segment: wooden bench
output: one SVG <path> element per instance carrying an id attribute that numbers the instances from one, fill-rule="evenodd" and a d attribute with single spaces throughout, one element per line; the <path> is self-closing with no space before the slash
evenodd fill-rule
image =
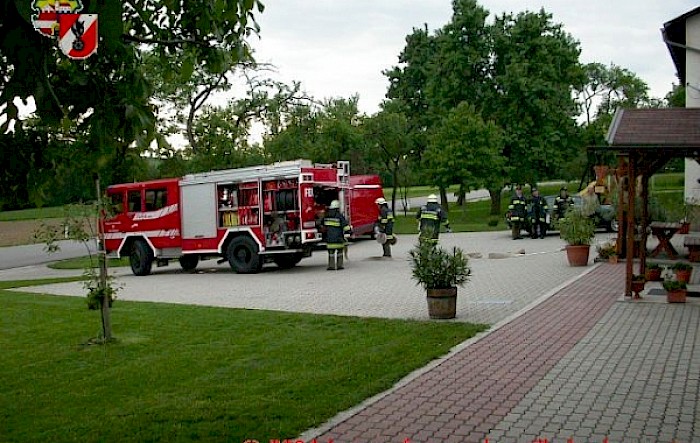
<path id="1" fill-rule="evenodd" d="M 692 233 L 685 236 L 684 242 L 684 246 L 688 248 L 689 252 L 689 261 L 694 262 L 700 262 L 700 233 Z"/>

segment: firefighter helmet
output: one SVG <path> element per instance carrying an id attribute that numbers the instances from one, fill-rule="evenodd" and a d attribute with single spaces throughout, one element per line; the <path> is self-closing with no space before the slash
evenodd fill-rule
<path id="1" fill-rule="evenodd" d="M 337 200 L 333 200 L 330 204 L 329 208 L 332 209 L 339 209 L 340 207 L 340 202 Z"/>
<path id="2" fill-rule="evenodd" d="M 382 205 L 387 203 L 385 199 L 381 197 L 375 200 L 375 203 L 378 205 Z"/>
<path id="3" fill-rule="evenodd" d="M 427 202 L 431 203 L 437 203 L 438 201 L 438 197 L 434 194 L 430 194 L 427 198 Z"/>

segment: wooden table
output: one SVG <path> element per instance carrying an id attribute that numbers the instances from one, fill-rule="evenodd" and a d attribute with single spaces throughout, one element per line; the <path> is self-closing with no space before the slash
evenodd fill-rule
<path id="1" fill-rule="evenodd" d="M 682 225 L 679 223 L 653 222 L 649 225 L 652 234 L 658 239 L 659 243 L 655 249 L 650 254 L 651 257 L 656 257 L 662 252 L 666 252 L 669 258 L 675 259 L 678 255 L 678 253 L 670 242 L 672 238 L 680 229 Z"/>

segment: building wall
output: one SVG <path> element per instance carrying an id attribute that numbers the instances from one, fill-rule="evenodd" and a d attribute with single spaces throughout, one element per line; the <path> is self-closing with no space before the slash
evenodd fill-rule
<path id="1" fill-rule="evenodd" d="M 700 108 L 700 52 L 688 50 L 685 51 L 686 61 L 686 107 L 691 108 Z M 700 164 L 693 159 L 685 159 L 685 200 L 696 204 L 700 204 L 700 184 L 698 181 L 700 178 Z M 686 20 L 686 45 L 695 48 L 700 48 L 700 14 L 691 17 Z"/>

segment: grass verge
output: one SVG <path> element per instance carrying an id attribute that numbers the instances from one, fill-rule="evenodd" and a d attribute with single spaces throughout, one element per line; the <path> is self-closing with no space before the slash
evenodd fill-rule
<path id="1" fill-rule="evenodd" d="M 81 345 L 99 330 L 98 314 L 85 310 L 83 299 L 0 291 L 0 347 L 3 351 L 3 363 L 0 367 L 1 407 L 0 441 L 242 441 L 249 439 L 291 438 L 369 397 L 388 388 L 407 373 L 424 365 L 485 327 L 466 324 L 387 320 L 242 310 L 119 301 L 112 317 L 117 343 L 106 346 Z"/>
<path id="2" fill-rule="evenodd" d="M 64 270 L 83 269 L 90 267 L 97 268 L 98 264 L 97 257 L 93 257 L 91 262 L 90 256 L 81 257 L 57 261 L 48 264 L 48 267 L 53 269 Z M 119 267 L 130 266 L 129 259 L 128 257 L 123 257 L 119 259 L 108 259 L 108 267 Z"/>
<path id="3" fill-rule="evenodd" d="M 0 211 L 0 221 L 9 221 L 32 220 L 54 218 L 61 218 L 65 216 L 65 211 L 63 206 L 58 206 L 54 207 L 35 208 L 9 211 Z"/>

